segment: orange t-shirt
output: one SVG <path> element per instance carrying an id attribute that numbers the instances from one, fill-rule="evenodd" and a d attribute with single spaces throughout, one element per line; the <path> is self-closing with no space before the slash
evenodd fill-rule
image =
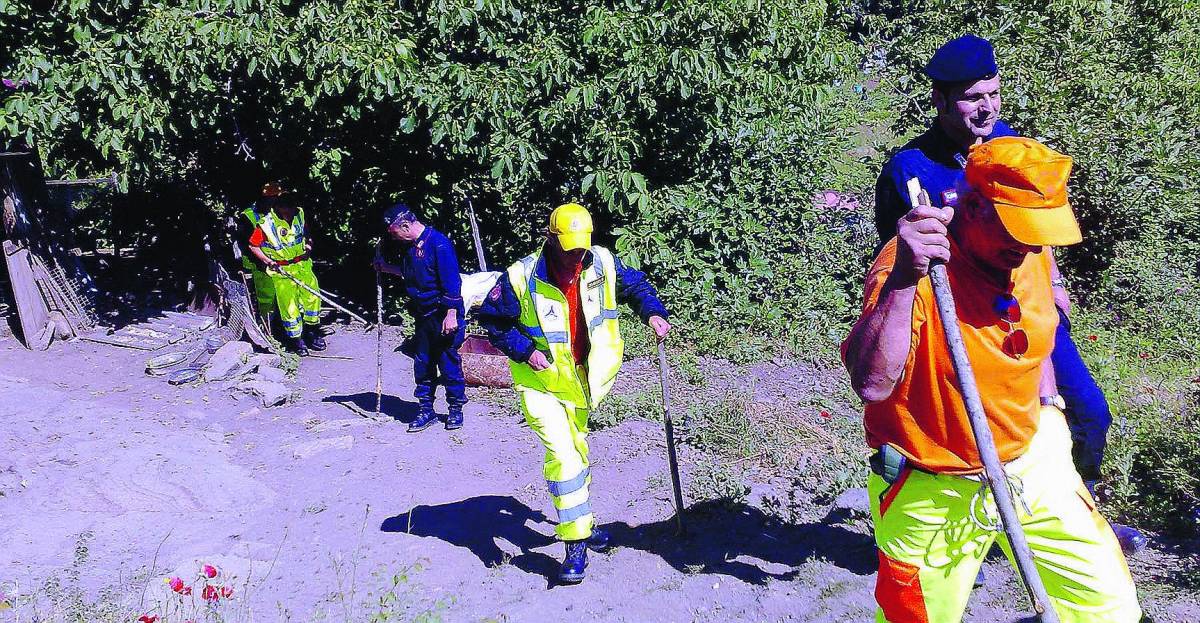
<path id="1" fill-rule="evenodd" d="M 1012 272 L 1010 288 L 1022 311 L 1019 326 L 1029 335 L 1029 350 L 1017 359 L 1005 353 L 1001 345 L 1009 332 L 995 307 L 996 297 L 1005 291 L 959 251 L 952 240 L 951 259 L 947 267 L 961 329 L 986 415 L 1002 462 L 1012 460 L 1023 454 L 1038 426 L 1041 366 L 1053 349 L 1058 317 L 1051 294 L 1049 253 L 1029 254 L 1022 265 Z M 945 339 L 929 278 L 924 278 L 917 284 L 912 313 L 911 345 L 902 376 L 888 399 L 865 406 L 866 441 L 872 448 L 890 443 L 922 468 L 939 473 L 973 473 L 983 470 Z M 874 308 L 895 260 L 897 242 L 894 238 L 880 252 L 866 279 L 862 318 Z"/>

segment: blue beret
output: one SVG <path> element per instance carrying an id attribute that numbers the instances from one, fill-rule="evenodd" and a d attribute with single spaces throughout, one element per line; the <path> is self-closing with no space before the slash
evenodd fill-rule
<path id="1" fill-rule="evenodd" d="M 925 68 L 924 73 L 935 82 L 946 82 L 951 83 L 981 80 L 995 75 L 998 71 L 992 44 L 985 39 L 968 34 L 945 43 L 932 56 Z"/>
<path id="2" fill-rule="evenodd" d="M 405 221 L 411 221 L 416 220 L 415 214 L 407 205 L 401 202 L 393 205 L 384 212 L 384 223 L 385 227 L 389 227 L 398 219 L 402 219 Z"/>

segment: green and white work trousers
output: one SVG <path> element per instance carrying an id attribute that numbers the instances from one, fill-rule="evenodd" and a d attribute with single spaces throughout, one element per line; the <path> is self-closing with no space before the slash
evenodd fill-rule
<path id="1" fill-rule="evenodd" d="M 587 432 L 588 410 L 560 400 L 551 394 L 525 388 L 519 388 L 520 403 L 527 422 L 545 448 L 543 471 L 552 500 L 558 515 L 557 537 L 565 541 L 585 540 L 591 536 L 594 520 L 589 498 L 590 474 L 588 455 Z"/>

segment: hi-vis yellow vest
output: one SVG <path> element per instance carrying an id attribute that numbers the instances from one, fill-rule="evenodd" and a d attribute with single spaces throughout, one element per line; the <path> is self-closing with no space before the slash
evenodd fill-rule
<path id="1" fill-rule="evenodd" d="M 257 227 L 261 218 L 257 212 L 255 206 L 251 205 L 240 214 L 249 221 L 252 226 Z M 242 262 L 245 269 L 252 271 L 261 271 L 259 264 L 253 260 L 252 256 L 248 252 L 242 254 Z"/>
<path id="2" fill-rule="evenodd" d="M 292 260 L 305 253 L 305 216 L 302 208 L 297 208 L 296 216 L 290 224 L 282 220 L 272 211 L 260 217 L 259 226 L 263 232 L 266 239 L 264 243 L 260 248 L 265 256 L 277 262 L 284 262 Z"/>
<path id="3" fill-rule="evenodd" d="M 510 362 L 515 387 L 548 393 L 579 408 L 594 409 L 610 390 L 622 363 L 623 342 L 619 329 L 616 301 L 616 275 L 614 258 L 608 250 L 594 245 L 591 250 L 591 265 L 582 271 L 579 286 L 581 310 L 589 332 L 590 348 L 586 364 L 586 379 L 581 379 L 573 358 L 569 336 L 569 316 L 565 296 L 557 287 L 536 277 L 535 268 L 541 256 L 541 250 L 508 267 L 508 275 L 520 305 L 519 326 L 532 339 L 537 349 L 550 355 L 551 367 L 542 371 L 535 371 L 526 363 Z"/>

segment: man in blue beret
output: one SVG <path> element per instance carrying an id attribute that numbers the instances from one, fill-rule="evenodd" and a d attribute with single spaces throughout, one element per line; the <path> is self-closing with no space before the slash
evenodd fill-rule
<path id="1" fill-rule="evenodd" d="M 968 34 L 948 42 L 936 50 L 923 71 L 932 82 L 931 98 L 937 115 L 927 130 L 904 145 L 884 166 L 875 187 L 875 218 L 881 246 L 896 235 L 898 221 L 912 210 L 906 190 L 907 180 L 916 177 L 929 195 L 932 205 L 938 208 L 955 205 L 968 153 L 971 147 L 998 137 L 1016 135 L 1013 129 L 1000 119 L 1001 100 L 999 71 L 992 44 L 984 38 Z M 1052 360 L 1059 396 L 1051 397 L 1066 414 L 1071 432 L 1075 465 L 1089 489 L 1093 490 L 1098 480 L 1111 416 L 1106 399 L 1085 365 L 1071 337 L 1068 316 L 1070 300 L 1057 266 L 1052 257 L 1053 294 L 1060 318 Z M 1147 538 L 1131 526 L 1112 525 L 1125 553 L 1133 553 L 1147 546 Z"/>
<path id="2" fill-rule="evenodd" d="M 436 387 L 439 381 L 445 388 L 449 409 L 445 424 L 447 431 L 463 427 L 463 408 L 466 403 L 465 383 L 459 350 L 465 338 L 464 301 L 461 295 L 461 280 L 457 255 L 452 243 L 445 235 L 420 221 L 407 205 L 398 203 L 386 210 L 383 219 L 389 235 L 403 245 L 398 264 L 391 264 L 378 257 L 374 264 L 376 270 L 402 277 L 407 307 L 414 317 L 415 331 L 411 342 L 415 383 L 414 395 L 418 402 L 418 414 L 408 427 L 408 432 L 419 432 L 429 427 L 437 420 L 433 406 Z"/>

